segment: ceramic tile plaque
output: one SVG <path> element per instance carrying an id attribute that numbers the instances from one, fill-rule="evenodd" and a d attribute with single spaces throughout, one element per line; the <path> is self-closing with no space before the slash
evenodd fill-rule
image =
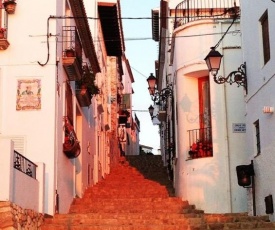
<path id="1" fill-rule="evenodd" d="M 41 108 L 41 80 L 39 79 L 30 79 L 26 80 L 18 80 L 17 85 L 17 95 L 16 106 L 16 110 L 20 111 L 29 110 L 40 110 Z"/>

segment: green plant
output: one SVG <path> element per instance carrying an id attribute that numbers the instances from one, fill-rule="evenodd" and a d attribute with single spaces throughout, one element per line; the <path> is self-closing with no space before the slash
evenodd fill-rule
<path id="1" fill-rule="evenodd" d="M 90 94 L 94 95 L 99 94 L 99 89 L 95 84 L 95 77 L 94 73 L 89 69 L 88 68 L 84 69 L 83 75 L 81 81 L 81 87 L 86 87 Z"/>

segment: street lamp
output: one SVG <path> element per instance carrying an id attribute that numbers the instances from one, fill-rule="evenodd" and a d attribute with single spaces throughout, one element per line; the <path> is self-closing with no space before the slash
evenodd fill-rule
<path id="1" fill-rule="evenodd" d="M 213 80 L 214 78 L 215 83 L 219 84 L 228 83 L 231 85 L 235 82 L 238 86 L 243 86 L 246 92 L 247 92 L 247 84 L 246 67 L 246 63 L 240 65 L 240 67 L 236 70 L 238 71 L 232 71 L 227 77 L 217 76 L 220 66 L 221 60 L 223 56 L 219 52 L 215 50 L 215 47 L 211 47 L 211 50 L 204 60 L 205 60 L 209 71 L 214 76 Z"/>
<path id="2" fill-rule="evenodd" d="M 216 51 L 214 47 L 211 47 L 211 51 L 209 53 L 205 58 L 204 61 L 205 59 L 209 72 L 211 72 L 213 76 L 216 76 L 220 68 L 221 60 L 223 56 L 217 51 Z"/>
<path id="3" fill-rule="evenodd" d="M 152 120 L 155 118 L 156 118 L 160 119 L 158 117 L 159 113 L 155 114 L 157 115 L 153 115 L 154 113 L 154 108 L 151 104 L 150 107 L 148 109 L 150 115 Z"/>
<path id="4" fill-rule="evenodd" d="M 157 90 L 156 85 L 157 80 L 156 77 L 154 77 L 152 73 L 151 73 L 149 77 L 147 78 L 148 86 L 149 93 L 151 96 L 152 101 L 154 101 L 154 103 L 158 105 L 162 102 L 166 101 L 167 98 L 171 96 L 172 96 L 173 91 L 172 88 L 172 84 L 166 85 L 168 86 L 160 91 Z"/>
<path id="5" fill-rule="evenodd" d="M 150 107 L 148 109 L 149 113 L 151 117 L 153 116 L 154 108 L 151 104 Z"/>
<path id="6" fill-rule="evenodd" d="M 154 95 L 155 93 L 156 88 L 155 87 L 157 81 L 156 77 L 153 76 L 153 73 L 150 73 L 150 75 L 147 79 L 147 80 L 149 87 L 148 86 L 149 93 L 150 95 Z"/>

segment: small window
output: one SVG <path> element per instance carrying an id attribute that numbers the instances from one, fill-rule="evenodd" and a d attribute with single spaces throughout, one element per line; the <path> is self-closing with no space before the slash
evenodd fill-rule
<path id="1" fill-rule="evenodd" d="M 269 32 L 268 14 L 267 10 L 263 15 L 260 20 L 262 29 L 262 34 L 263 52 L 264 64 L 266 64 L 270 59 L 270 49 Z"/>
<path id="2" fill-rule="evenodd" d="M 255 123 L 254 121 L 255 132 L 256 148 L 256 155 L 259 155 L 261 153 L 261 149 L 260 136 L 260 128 L 259 121 L 258 119 Z"/>

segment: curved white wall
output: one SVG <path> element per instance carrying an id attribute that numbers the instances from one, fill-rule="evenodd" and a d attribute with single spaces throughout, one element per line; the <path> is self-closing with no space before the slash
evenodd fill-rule
<path id="1" fill-rule="evenodd" d="M 176 192 L 183 200 L 187 200 L 198 208 L 213 213 L 220 212 L 236 212 L 247 211 L 246 196 L 246 191 L 237 185 L 237 179 L 235 167 L 246 162 L 246 155 L 244 139 L 244 133 L 233 133 L 232 127 L 233 123 L 244 123 L 244 111 L 243 90 L 235 85 L 216 85 L 210 75 L 210 80 L 212 124 L 213 148 L 213 157 L 201 158 L 192 160 L 188 159 L 189 143 L 189 139 L 187 130 L 199 129 L 198 78 L 208 76 L 208 71 L 204 59 L 210 50 L 210 47 L 215 45 L 222 35 L 213 35 L 213 33 L 218 33 L 226 30 L 231 22 L 230 19 L 222 23 L 214 22 L 211 20 L 203 20 L 201 21 L 193 22 L 179 28 L 175 32 L 175 44 L 173 52 L 173 70 L 176 80 L 177 116 L 178 120 L 177 127 L 177 138 L 178 142 L 177 157 L 178 157 L 175 174 L 175 182 Z M 223 76 L 234 70 L 242 63 L 241 53 L 240 46 L 240 34 L 233 35 L 228 33 L 218 49 L 224 55 L 223 64 L 219 73 Z M 238 22 L 232 26 L 232 30 L 238 29 Z"/>

